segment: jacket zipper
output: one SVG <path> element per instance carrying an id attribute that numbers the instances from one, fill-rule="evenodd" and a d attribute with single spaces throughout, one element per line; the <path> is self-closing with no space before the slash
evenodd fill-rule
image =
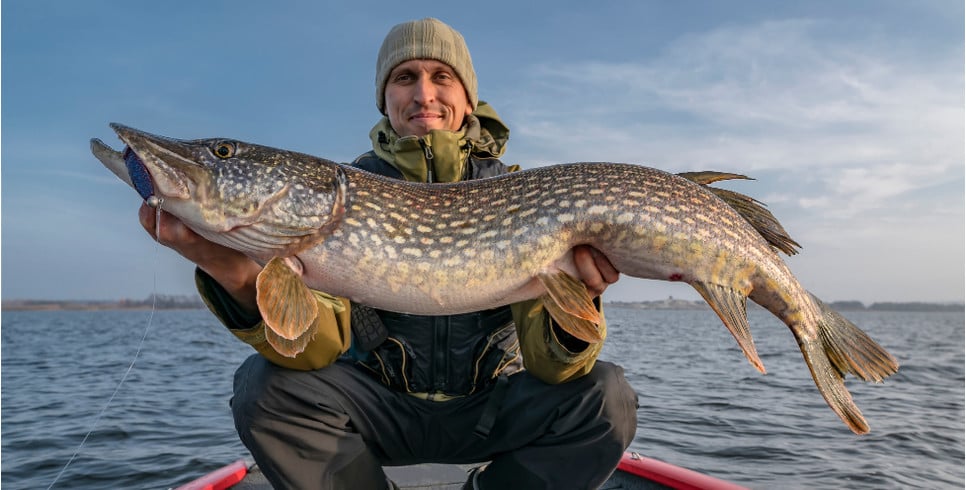
<path id="1" fill-rule="evenodd" d="M 419 140 L 420 144 L 423 149 L 427 167 L 427 183 L 434 183 L 433 167 L 434 169 L 433 163 L 434 155 L 431 148 L 425 141 L 422 137 Z"/>

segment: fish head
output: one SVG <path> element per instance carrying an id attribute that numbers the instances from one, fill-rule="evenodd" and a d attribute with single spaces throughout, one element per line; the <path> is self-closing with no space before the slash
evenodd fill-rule
<path id="1" fill-rule="evenodd" d="M 292 255 L 323 240 L 338 224 L 344 211 L 347 177 L 339 164 L 308 155 L 224 138 L 185 140 L 159 136 L 116 123 L 110 126 L 127 146 L 123 153 L 115 152 L 97 140 L 92 141 L 92 152 L 110 169 L 146 199 L 151 196 L 158 198 L 164 210 L 176 216 L 190 228 L 207 239 L 240 251 L 263 262 L 275 257 Z"/>

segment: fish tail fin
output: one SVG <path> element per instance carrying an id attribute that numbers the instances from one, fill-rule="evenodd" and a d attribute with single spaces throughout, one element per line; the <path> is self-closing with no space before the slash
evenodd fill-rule
<path id="1" fill-rule="evenodd" d="M 814 381 L 820 392 L 834 412 L 839 416 L 855 434 L 864 434 L 869 432 L 869 427 L 861 412 L 854 402 L 844 382 L 844 373 L 851 373 L 865 381 L 881 382 L 884 378 L 896 372 L 899 364 L 894 357 L 851 322 L 813 296 L 811 297 L 821 313 L 818 329 L 819 335 L 817 339 L 808 339 L 799 337 L 799 344 Z"/>
<path id="2" fill-rule="evenodd" d="M 869 432 L 869 427 L 859 408 L 855 404 L 844 382 L 844 377 L 841 371 L 833 365 L 824 347 L 824 341 L 800 341 L 800 348 L 817 387 L 829 406 L 855 434 L 864 434 Z"/>
<path id="3" fill-rule="evenodd" d="M 728 287 L 708 283 L 696 282 L 691 284 L 713 309 L 732 334 L 748 360 L 758 371 L 764 374 L 766 371 L 756 349 L 747 319 L 746 306 L 746 295 L 739 291 Z"/>
<path id="4" fill-rule="evenodd" d="M 879 383 L 889 376 L 897 372 L 899 365 L 897 360 L 886 350 L 858 327 L 813 295 L 812 299 L 822 312 L 822 320 L 819 326 L 820 335 L 833 365 L 842 373 L 850 373 L 862 380 Z"/>

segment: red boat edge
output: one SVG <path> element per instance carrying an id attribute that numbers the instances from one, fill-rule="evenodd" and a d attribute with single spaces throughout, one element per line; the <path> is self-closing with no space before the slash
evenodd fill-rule
<path id="1" fill-rule="evenodd" d="M 747 488 L 730 482 L 651 458 L 644 457 L 635 452 L 625 452 L 616 470 L 644 481 L 651 482 L 665 488 L 676 490 L 747 490 Z M 226 490 L 243 481 L 249 472 L 249 463 L 244 460 L 238 460 L 232 463 L 179 487 L 173 490 Z"/>
<path id="2" fill-rule="evenodd" d="M 248 473 L 249 465 L 245 460 L 241 459 L 178 487 L 174 490 L 226 490 L 239 483 L 243 480 Z"/>
<path id="3" fill-rule="evenodd" d="M 651 458 L 644 457 L 635 452 L 625 452 L 617 468 L 618 471 L 622 471 L 665 486 L 675 490 L 747 490 L 747 488 L 727 481 Z"/>

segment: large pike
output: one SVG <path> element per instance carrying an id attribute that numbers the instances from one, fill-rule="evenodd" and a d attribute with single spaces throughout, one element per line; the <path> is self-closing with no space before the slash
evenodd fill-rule
<path id="1" fill-rule="evenodd" d="M 571 248 L 586 243 L 601 251 L 623 273 L 636 277 L 685 282 L 693 286 L 719 315 L 753 366 L 764 372 L 749 330 L 745 309 L 747 297 L 771 311 L 791 329 L 820 392 L 831 407 L 855 433 L 867 433 L 868 426 L 843 382 L 846 372 L 875 383 L 897 371 L 897 361 L 865 333 L 803 289 L 776 252 L 794 253 L 794 243 L 754 199 L 705 185 L 717 180 L 742 177 L 730 174 L 703 173 L 675 175 L 634 164 L 580 163 L 538 168 L 487 179 L 448 184 L 420 184 L 391 179 L 311 156 L 227 139 L 181 140 L 157 136 L 114 123 L 112 127 L 128 148 L 122 154 L 93 139 L 92 153 L 116 175 L 207 239 L 240 251 L 265 266 L 258 280 L 258 300 L 270 342 L 280 353 L 296 355 L 312 336 L 318 305 L 308 287 L 382 309 L 417 314 L 457 314 L 542 297 L 550 314 L 566 330 L 590 343 L 604 340 L 596 328 L 600 318 L 585 287 L 576 280 Z"/>

